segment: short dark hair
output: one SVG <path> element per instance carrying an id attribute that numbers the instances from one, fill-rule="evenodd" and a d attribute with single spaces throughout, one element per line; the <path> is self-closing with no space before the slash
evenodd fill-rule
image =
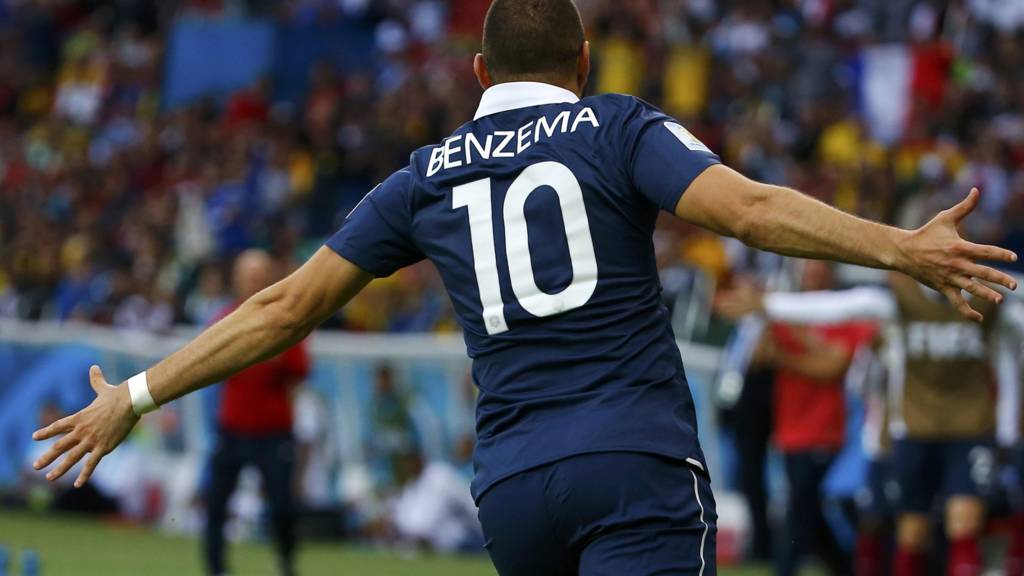
<path id="1" fill-rule="evenodd" d="M 584 31 L 580 14 L 573 0 L 494 0 L 488 10 L 484 25 L 482 50 L 488 71 L 496 82 L 515 80 L 520 78 L 571 77 L 575 75 L 578 57 L 585 41 Z"/>

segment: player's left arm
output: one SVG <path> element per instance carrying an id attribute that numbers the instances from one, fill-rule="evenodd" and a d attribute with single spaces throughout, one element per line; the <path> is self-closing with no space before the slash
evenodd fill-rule
<path id="1" fill-rule="evenodd" d="M 301 267 L 286 278 L 256 294 L 227 316 L 203 332 L 183 347 L 146 371 L 150 393 L 157 406 L 224 379 L 248 366 L 273 357 L 301 341 L 318 325 L 344 305 L 374 278 L 327 247 L 323 247 Z M 47 475 L 48 480 L 57 480 L 88 453 L 88 459 L 74 485 L 81 486 L 89 477 L 101 459 L 121 443 L 139 419 L 126 385 L 111 386 L 97 365 L 90 369 L 89 380 L 97 396 L 87 407 L 36 432 L 33 437 L 36 441 L 63 435 L 34 465 L 37 470 L 48 466 L 62 455 L 67 454 Z"/>
<path id="2" fill-rule="evenodd" d="M 996 302 L 1002 301 L 1002 295 L 982 282 L 991 282 L 1014 290 L 1017 282 L 1010 276 L 977 261 L 1014 262 L 1017 257 L 1013 252 L 994 246 L 975 244 L 962 239 L 957 226 L 978 205 L 979 193 L 976 188 L 959 204 L 938 214 L 933 220 L 916 230 L 904 230 L 852 216 L 792 189 L 755 182 L 725 166 L 716 164 L 707 168 L 690 183 L 676 205 L 675 212 L 680 218 L 722 234 L 735 237 L 753 247 L 790 256 L 834 260 L 871 267 L 901 271 L 942 293 L 964 316 L 980 322 L 982 315 L 968 304 L 961 291 Z"/>

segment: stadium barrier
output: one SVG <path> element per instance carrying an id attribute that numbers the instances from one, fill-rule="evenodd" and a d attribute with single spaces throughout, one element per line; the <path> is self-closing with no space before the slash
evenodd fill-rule
<path id="1" fill-rule="evenodd" d="M 461 335 L 418 334 L 414 335 L 364 334 L 318 331 L 309 340 L 314 369 L 296 403 L 296 434 L 314 446 L 316 473 L 304 483 L 305 497 L 326 504 L 341 502 L 388 481 L 386 467 L 379 446 L 381 423 L 374 419 L 375 382 L 381 377 L 382 366 L 387 366 L 410 414 L 416 443 L 428 459 L 458 460 L 460 441 L 472 438 L 474 394 L 468 360 Z M 110 381 L 121 381 L 182 346 L 197 330 L 181 327 L 168 334 L 158 335 L 83 324 L 0 320 L 0 488 L 10 488 L 23 479 L 36 448 L 29 438 L 46 407 L 67 414 L 86 406 L 94 394 L 86 382 L 88 365 L 99 364 Z M 185 506 L 202 480 L 205 457 L 214 434 L 217 386 L 174 402 L 145 418 L 123 447 L 107 457 L 96 476 L 96 483 L 116 493 L 129 484 L 158 484 L 163 508 Z M 718 348 L 687 342 L 679 342 L 699 417 L 700 430 L 713 479 L 719 482 L 719 438 L 712 393 L 721 354 Z M 133 505 L 144 517 L 145 501 Z"/>

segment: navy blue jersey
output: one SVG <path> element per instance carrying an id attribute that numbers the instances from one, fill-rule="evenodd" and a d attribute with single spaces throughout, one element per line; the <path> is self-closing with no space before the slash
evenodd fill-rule
<path id="1" fill-rule="evenodd" d="M 427 257 L 439 270 L 462 327 L 478 388 L 475 498 L 499 480 L 518 472 L 576 454 L 605 451 L 639 451 L 704 462 L 697 440 L 694 408 L 666 308 L 662 305 L 652 237 L 659 209 L 672 211 L 692 180 L 719 159 L 673 119 L 636 97 L 604 95 L 579 100 L 571 92 L 545 84 L 513 83 L 494 86 L 484 94 L 477 116 L 440 144 L 413 152 L 409 166 L 395 173 L 365 197 L 326 245 L 360 268 L 380 278 Z"/>

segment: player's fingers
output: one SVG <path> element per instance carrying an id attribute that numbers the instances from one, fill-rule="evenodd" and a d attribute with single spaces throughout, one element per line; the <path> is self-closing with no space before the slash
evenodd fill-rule
<path id="1" fill-rule="evenodd" d="M 74 483 L 75 488 L 81 488 L 88 480 L 98 464 L 103 457 L 104 456 L 97 451 L 92 451 L 86 459 L 83 469 L 79 474 Z"/>
<path id="2" fill-rule="evenodd" d="M 50 482 L 58 479 L 62 476 L 72 467 L 89 451 L 89 447 L 82 443 L 77 445 L 67 453 L 54 469 L 47 473 L 46 477 Z"/>
<path id="3" fill-rule="evenodd" d="M 972 262 L 960 262 L 957 265 L 965 274 L 978 280 L 984 281 L 999 285 L 1011 290 L 1015 290 L 1017 285 L 1016 279 L 1005 273 L 990 267 L 976 264 Z"/>
<path id="4" fill-rule="evenodd" d="M 984 319 L 980 313 L 969 306 L 962 294 L 960 289 L 952 286 L 948 286 L 942 290 L 943 294 L 959 313 L 968 319 L 976 322 L 980 322 Z"/>
<path id="5" fill-rule="evenodd" d="M 78 438 L 74 435 L 68 435 L 54 443 L 47 451 L 33 462 L 33 468 L 40 470 L 48 466 L 61 455 L 79 443 Z"/>
<path id="6" fill-rule="evenodd" d="M 994 290 L 968 277 L 959 277 L 954 280 L 954 284 L 964 290 L 977 297 L 985 299 L 997 304 L 1001 303 L 1003 299 L 1002 295 Z"/>
<path id="7" fill-rule="evenodd" d="M 979 201 L 980 193 L 977 188 L 972 188 L 967 197 L 956 205 L 948 209 L 946 213 L 952 217 L 957 224 L 975 209 Z"/>
<path id="8" fill-rule="evenodd" d="M 978 244 L 966 241 L 960 243 L 957 251 L 964 256 L 973 260 L 984 260 L 1006 262 L 1016 262 L 1018 258 L 1017 254 L 1012 251 L 996 246 Z"/>
<path id="9" fill-rule="evenodd" d="M 59 434 L 70 432 L 73 428 L 73 419 L 74 415 L 70 415 L 54 422 L 43 428 L 34 432 L 32 438 L 37 441 L 47 439 Z"/>
<path id="10" fill-rule="evenodd" d="M 107 385 L 107 383 L 99 366 L 97 365 L 91 365 L 89 372 L 89 382 L 95 393 L 99 394 L 104 390 Z"/>

